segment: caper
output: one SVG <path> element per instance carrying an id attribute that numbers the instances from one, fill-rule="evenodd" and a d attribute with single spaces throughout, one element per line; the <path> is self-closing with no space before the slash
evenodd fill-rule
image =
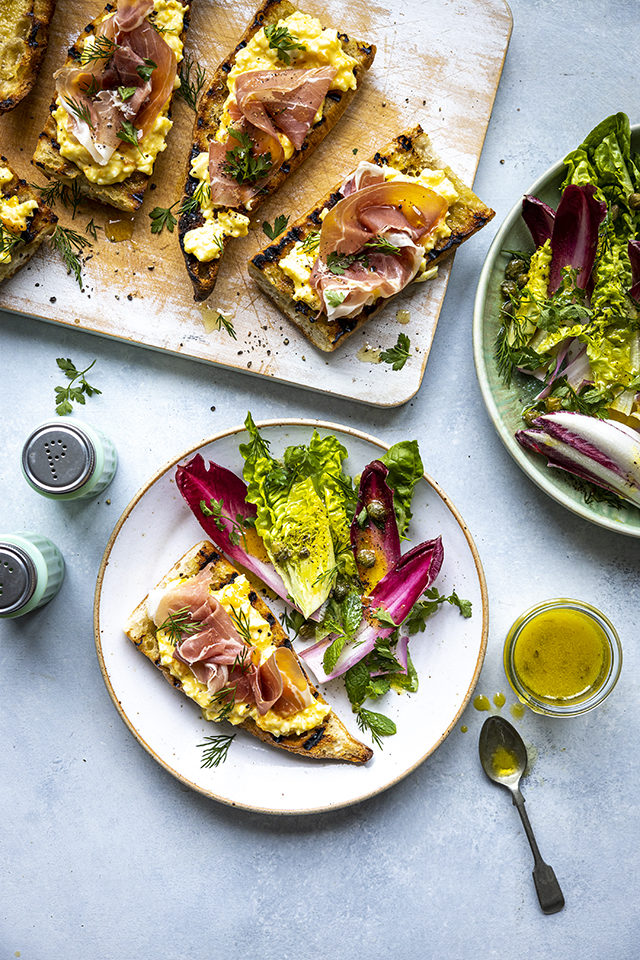
<path id="1" fill-rule="evenodd" d="M 343 601 L 349 593 L 349 589 L 348 585 L 343 581 L 336 583 L 333 589 L 333 595 L 335 599 L 339 602 Z"/>
<path id="2" fill-rule="evenodd" d="M 628 198 L 629 207 L 633 210 L 640 210 L 640 193 L 631 193 Z"/>
<path id="3" fill-rule="evenodd" d="M 356 553 L 356 558 L 359 565 L 366 568 L 372 568 L 375 564 L 376 560 L 376 556 L 374 551 L 367 548 L 362 548 Z"/>
<path id="4" fill-rule="evenodd" d="M 506 300 L 503 304 L 501 309 L 503 314 L 510 316 L 514 314 L 515 310 L 513 302 L 510 300 Z"/>
<path id="5" fill-rule="evenodd" d="M 513 258 L 507 265 L 505 269 L 505 278 L 508 280 L 517 280 L 518 276 L 523 273 L 527 274 L 527 266 L 525 261 L 519 258 Z"/>
<path id="6" fill-rule="evenodd" d="M 519 289 L 521 289 L 525 287 L 528 281 L 528 272 L 524 272 L 515 277 L 515 281 Z"/>
<path id="7" fill-rule="evenodd" d="M 366 507 L 367 514 L 375 521 L 382 521 L 386 518 L 387 510 L 383 502 L 379 500 L 371 500 Z"/>
<path id="8" fill-rule="evenodd" d="M 506 280 L 501 283 L 500 288 L 504 298 L 507 299 L 511 296 L 518 294 L 518 287 L 516 283 L 512 280 Z"/>
<path id="9" fill-rule="evenodd" d="M 309 557 L 310 555 L 310 551 L 308 547 L 306 546 L 302 546 L 304 547 L 301 547 L 298 553 L 298 557 L 301 559 L 305 559 Z"/>
<path id="10" fill-rule="evenodd" d="M 274 558 L 278 563 L 282 563 L 286 562 L 291 559 L 292 554 L 291 550 L 287 545 L 283 544 L 275 544 L 273 550 Z"/>

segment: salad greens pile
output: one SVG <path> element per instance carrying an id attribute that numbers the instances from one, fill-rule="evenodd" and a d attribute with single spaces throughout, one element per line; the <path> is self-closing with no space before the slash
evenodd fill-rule
<path id="1" fill-rule="evenodd" d="M 541 381 L 541 392 L 523 414 L 528 423 L 539 414 L 566 409 L 597 417 L 613 417 L 640 428 L 640 338 L 638 242 L 636 238 L 640 216 L 640 167 L 637 155 L 632 155 L 629 118 L 620 112 L 599 123 L 580 146 L 565 157 L 566 176 L 561 188 L 562 198 L 556 212 L 535 197 L 524 197 L 522 214 L 537 247 L 534 255 L 517 254 L 507 266 L 504 294 L 503 323 L 497 341 L 496 357 L 504 378 L 508 383 L 516 369 L 534 375 Z"/>
<path id="2" fill-rule="evenodd" d="M 313 432 L 308 444 L 291 445 L 276 459 L 248 413 L 245 424 L 249 439 L 238 447 L 244 461 L 243 479 L 216 463 L 205 464 L 199 453 L 176 471 L 176 484 L 209 538 L 233 560 L 256 575 L 290 605 L 281 618 L 293 641 L 298 637 L 315 641 L 299 654 L 320 682 L 344 676 L 345 688 L 361 729 L 369 730 L 375 743 L 397 731 L 392 720 L 363 706 L 391 691 L 416 692 L 419 680 L 408 650 L 409 637 L 425 630 L 427 620 L 444 602 L 457 607 L 463 617 L 471 617 L 471 604 L 456 595 L 444 596 L 433 586 L 445 556 L 440 537 L 418 544 L 402 554 L 399 544 L 409 536 L 413 490 L 424 472 L 417 441 L 398 442 L 354 479 L 343 468 L 349 453 L 336 437 Z"/>

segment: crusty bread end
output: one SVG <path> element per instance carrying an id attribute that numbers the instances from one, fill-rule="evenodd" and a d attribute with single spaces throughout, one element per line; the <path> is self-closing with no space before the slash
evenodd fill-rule
<path id="1" fill-rule="evenodd" d="M 0 263 L 0 282 L 10 278 L 20 270 L 31 258 L 46 239 L 54 232 L 58 219 L 51 209 L 42 202 L 33 189 L 29 186 L 25 180 L 19 178 L 5 157 L 0 157 L 0 165 L 10 170 L 13 175 L 12 180 L 2 186 L 1 194 L 5 199 L 16 195 L 21 203 L 28 200 L 37 200 L 38 206 L 28 221 L 27 228 L 20 236 L 20 243 L 13 247 L 11 251 L 11 260 L 6 263 Z"/>
<path id="2" fill-rule="evenodd" d="M 7 4 L 0 4 L 0 115 L 14 108 L 30 91 L 38 76 L 47 47 L 50 23 L 56 6 L 56 0 L 15 0 Z"/>

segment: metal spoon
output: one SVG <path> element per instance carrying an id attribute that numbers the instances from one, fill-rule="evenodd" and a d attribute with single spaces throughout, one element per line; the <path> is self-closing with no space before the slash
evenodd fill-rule
<path id="1" fill-rule="evenodd" d="M 480 760 L 487 776 L 492 780 L 507 787 L 512 793 L 512 799 L 519 812 L 534 858 L 533 878 L 541 908 L 545 914 L 551 914 L 561 911 L 565 903 L 561 889 L 552 868 L 542 860 L 524 805 L 525 801 L 519 788 L 519 783 L 527 764 L 527 753 L 525 745 L 517 731 L 509 722 L 498 716 L 491 716 L 485 722 L 480 733 L 479 748 Z"/>

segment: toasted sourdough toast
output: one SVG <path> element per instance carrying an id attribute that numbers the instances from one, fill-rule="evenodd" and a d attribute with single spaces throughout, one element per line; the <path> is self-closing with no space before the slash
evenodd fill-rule
<path id="1" fill-rule="evenodd" d="M 152 174 L 136 169 L 120 182 L 106 183 L 101 184 L 88 179 L 81 168 L 74 161 L 63 156 L 58 138 L 57 122 L 53 114 L 58 104 L 55 96 L 50 107 L 50 112 L 40 136 L 31 162 L 50 179 L 54 178 L 67 183 L 75 183 L 83 195 L 113 207 L 131 213 L 139 209 L 144 199 L 145 192 Z M 84 44 L 88 37 L 95 35 L 98 25 L 117 10 L 117 3 L 107 3 L 102 13 L 86 26 L 83 32 L 69 49 L 65 66 L 78 66 L 81 62 Z M 190 3 L 185 2 L 183 26 L 179 41 L 184 44 L 189 24 Z M 169 117 L 173 95 L 168 99 L 167 117 Z M 134 152 L 136 147 L 129 147 Z"/>
<path id="2" fill-rule="evenodd" d="M 335 318 L 329 323 L 326 313 L 320 311 L 319 306 L 294 298 L 295 282 L 280 268 L 280 263 L 291 251 L 295 244 L 320 230 L 324 213 L 334 207 L 343 197 L 339 192 L 344 179 L 310 211 L 294 223 L 283 236 L 254 256 L 248 265 L 248 272 L 259 286 L 316 347 L 325 352 L 332 352 L 392 298 L 381 298 L 366 306 L 356 316 Z M 405 174 L 416 176 L 426 170 L 442 171 L 455 188 L 458 199 L 449 206 L 446 223 L 451 230 L 450 235 L 437 240 L 433 248 L 426 253 L 425 260 L 428 268 L 436 265 L 493 218 L 494 214 L 434 152 L 430 139 L 420 126 L 416 125 L 379 150 L 369 161 L 381 167 L 388 165 Z"/>
<path id="3" fill-rule="evenodd" d="M 56 6 L 56 0 L 14 0 L 0 4 L 0 115 L 14 108 L 30 91 L 38 76 L 47 47 L 50 23 Z"/>
<path id="4" fill-rule="evenodd" d="M 51 209 L 43 203 L 26 181 L 20 178 L 11 167 L 5 157 L 0 157 L 0 223 L 2 227 L 0 261 L 0 283 L 17 273 L 35 253 L 44 241 L 54 232 L 58 219 Z M 9 203 L 5 209 L 6 202 L 15 200 L 18 205 L 30 201 L 36 204 L 25 219 L 25 230 L 20 230 L 14 227 L 8 218 L 2 215 L 6 212 L 15 215 L 15 211 Z"/>
<path id="5" fill-rule="evenodd" d="M 346 761 L 358 764 L 368 761 L 372 755 L 371 749 L 352 737 L 332 709 L 319 724 L 301 734 L 290 733 L 278 736 L 259 727 L 253 719 L 247 718 L 237 725 L 262 741 L 295 754 L 316 759 Z M 239 575 L 238 571 L 219 553 L 210 541 L 201 541 L 185 554 L 169 571 L 158 585 L 159 589 L 179 578 L 191 578 L 209 564 L 213 564 L 210 590 L 214 591 L 234 582 Z M 124 633 L 162 672 L 170 684 L 186 693 L 181 680 L 162 663 L 155 625 L 148 615 L 148 596 L 135 609 L 124 625 Z M 268 623 L 271 630 L 273 644 L 278 647 L 291 645 L 278 621 L 258 594 L 252 590 L 247 597 L 254 608 Z M 321 704 L 328 703 L 309 681 L 312 696 Z"/>
<path id="6" fill-rule="evenodd" d="M 194 287 L 194 300 L 203 301 L 213 292 L 224 250 L 233 238 L 225 236 L 219 257 L 202 262 L 192 253 L 185 251 L 184 238 L 188 232 L 202 226 L 205 222 L 200 206 L 184 210 L 202 182 L 191 174 L 191 161 L 209 149 L 209 141 L 214 139 L 223 119 L 224 107 L 229 93 L 227 78 L 234 64 L 236 55 L 263 27 L 270 27 L 299 11 L 287 0 L 266 0 L 264 6 L 258 10 L 234 49 L 220 65 L 199 103 L 194 126 L 192 147 L 190 152 L 179 220 L 178 233 L 187 271 Z M 244 206 L 215 208 L 225 211 L 234 210 L 245 215 L 254 211 L 267 199 L 276 192 L 281 185 L 313 151 L 331 131 L 343 114 L 360 88 L 366 72 L 373 62 L 376 50 L 375 45 L 352 39 L 344 33 L 337 32 L 343 52 L 354 59 L 355 88 L 344 91 L 330 89 L 323 102 L 321 119 L 312 125 L 302 145 Z"/>

